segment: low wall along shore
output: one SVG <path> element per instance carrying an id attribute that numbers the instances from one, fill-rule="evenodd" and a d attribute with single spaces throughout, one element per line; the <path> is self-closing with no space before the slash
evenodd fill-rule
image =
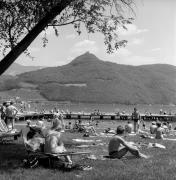
<path id="1" fill-rule="evenodd" d="M 75 114 L 64 114 L 64 118 L 67 119 L 79 119 L 88 120 L 94 118 L 92 119 L 99 120 L 131 120 L 131 115 L 127 114 L 120 115 L 112 114 L 102 114 L 98 115 L 92 114 L 79 114 L 73 113 Z M 21 114 L 17 116 L 17 119 L 21 121 L 26 120 L 31 120 L 46 119 L 51 119 L 53 118 L 53 114 L 51 113 L 35 113 L 31 114 Z M 141 114 L 141 118 L 142 120 L 151 121 L 159 120 L 162 121 L 176 121 L 176 115 L 163 115 L 157 114 L 147 115 Z"/>

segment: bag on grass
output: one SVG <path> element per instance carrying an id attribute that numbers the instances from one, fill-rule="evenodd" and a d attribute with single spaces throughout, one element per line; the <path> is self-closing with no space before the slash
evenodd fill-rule
<path id="1" fill-rule="evenodd" d="M 35 168 L 39 166 L 39 161 L 37 157 L 31 157 L 27 159 L 24 159 L 23 161 L 25 169 L 26 168 Z"/>

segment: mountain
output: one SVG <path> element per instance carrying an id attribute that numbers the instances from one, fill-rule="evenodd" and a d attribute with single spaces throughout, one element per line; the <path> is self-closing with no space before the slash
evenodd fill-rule
<path id="1" fill-rule="evenodd" d="M 39 70 L 18 75 L 17 80 L 21 83 L 25 83 L 34 86 L 40 93 L 43 97 L 49 100 L 62 101 L 66 101 L 100 103 L 111 103 L 134 104 L 138 103 L 145 104 L 176 104 L 176 67 L 171 65 L 164 64 L 146 65 L 138 66 L 122 65 L 110 62 L 106 62 L 99 59 L 94 55 L 88 52 L 74 59 L 73 61 L 66 65 L 57 67 L 50 67 Z"/>
<path id="2" fill-rule="evenodd" d="M 24 66 L 17 63 L 13 63 L 8 69 L 5 73 L 5 75 L 9 75 L 16 76 L 14 75 L 20 74 L 25 72 L 34 71 L 42 68 L 44 67 L 38 66 Z"/>

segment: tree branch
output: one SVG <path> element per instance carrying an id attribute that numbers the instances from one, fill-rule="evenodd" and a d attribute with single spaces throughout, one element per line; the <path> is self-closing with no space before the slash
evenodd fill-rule
<path id="1" fill-rule="evenodd" d="M 82 20 L 80 19 L 76 19 L 78 20 L 74 20 L 67 23 L 57 24 L 48 24 L 48 26 L 62 26 L 72 24 L 76 22 L 78 22 Z"/>
<path id="2" fill-rule="evenodd" d="M 0 61 L 0 75 L 4 73 L 13 62 L 24 52 L 33 41 L 41 32 L 42 31 L 46 28 L 49 23 L 58 15 L 69 5 L 74 1 L 72 0 L 60 0 L 58 4 L 51 9 L 39 22 L 22 40 Z"/>

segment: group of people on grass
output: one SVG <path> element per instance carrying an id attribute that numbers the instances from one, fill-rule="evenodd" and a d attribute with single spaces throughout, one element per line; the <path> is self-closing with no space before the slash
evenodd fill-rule
<path id="1" fill-rule="evenodd" d="M 40 121 L 33 127 L 29 121 L 26 126 L 31 130 L 27 134 L 24 140 L 34 151 L 39 150 L 45 153 L 57 154 L 58 153 L 63 153 L 67 151 L 62 140 L 62 135 L 66 129 L 78 129 L 78 132 L 83 131 L 97 135 L 96 131 L 93 124 L 93 120 L 86 124 L 80 120 L 76 121 L 73 127 L 71 126 L 71 122 L 68 123 L 68 125 L 65 125 L 64 118 L 63 114 L 60 112 L 56 112 L 58 113 L 54 113 L 53 118 L 50 125 L 46 126 L 43 122 L 44 121 Z M 129 134 L 133 132 L 137 134 L 144 131 L 150 134 L 151 135 L 155 135 L 155 139 L 162 139 L 164 134 L 167 134 L 171 129 L 172 131 L 172 126 L 169 122 L 161 124 L 159 121 L 153 122 L 150 127 L 148 132 L 146 130 L 143 121 L 143 131 L 139 128 L 141 123 L 140 114 L 135 107 L 131 117 L 132 121 L 128 121 L 125 127 L 119 125 L 116 130 L 113 131 L 114 136 L 110 140 L 108 144 L 108 150 L 110 158 L 121 158 L 129 152 L 133 155 L 139 158 L 147 158 L 149 157 L 140 152 L 137 146 L 133 143 L 127 142 L 123 136 L 124 134 L 129 133 Z M 9 121 L 12 123 L 12 129 L 14 126 L 14 119 L 18 111 L 13 104 L 13 101 L 8 104 L 3 104 L 3 107 L 1 107 L 1 117 L 8 125 Z M 69 155 L 64 155 L 65 159 L 68 164 L 72 164 L 72 161 Z M 110 128 L 108 132 L 110 132 Z"/>
<path id="2" fill-rule="evenodd" d="M 96 125 L 97 128 L 98 124 L 97 126 L 98 122 L 96 120 L 96 124 L 94 124 L 94 119 L 91 118 L 89 122 L 87 123 L 82 123 L 84 122 L 80 119 L 75 121 L 75 122 L 72 128 L 71 128 L 73 131 L 82 132 L 86 135 L 89 136 L 90 134 L 96 136 L 97 134 L 96 130 L 95 129 L 94 125 Z"/>
<path id="3" fill-rule="evenodd" d="M 66 151 L 64 144 L 62 140 L 62 132 L 63 134 L 65 129 L 63 118 L 64 117 L 60 114 L 55 114 L 53 120 L 50 126 L 46 126 L 41 122 L 36 126 L 31 126 L 29 123 L 28 125 L 33 132 L 31 134 L 31 130 L 27 135 L 27 137 L 26 142 L 35 150 L 38 148 L 44 152 L 47 153 L 54 153 L 54 154 L 58 153 L 62 153 Z M 147 156 L 141 153 L 135 144 L 132 144 L 124 140 L 123 135 L 126 130 L 126 129 L 121 126 L 118 126 L 115 132 L 115 134 L 109 142 L 108 149 L 110 158 L 120 158 L 124 156 L 127 152 L 129 152 L 139 158 L 141 157 L 143 158 L 147 158 Z M 68 155 L 64 157 L 66 161 L 71 164 L 72 162 L 69 156 Z M 78 126 L 82 126 L 83 125 L 81 121 L 78 121 Z M 128 124 L 128 129 L 130 126 L 130 124 Z M 83 126 L 89 126 L 87 125 L 83 124 L 85 125 Z M 35 134 L 38 133 L 38 135 Z"/>
<path id="4" fill-rule="evenodd" d="M 128 132 L 128 134 L 134 133 L 137 134 L 144 135 L 144 137 L 151 137 L 151 136 L 156 139 L 164 139 L 164 136 L 167 137 L 173 129 L 172 128 L 172 124 L 169 122 L 165 122 L 161 123 L 160 121 L 153 121 L 148 129 L 144 126 L 144 122 L 140 120 L 140 115 L 136 108 L 134 108 L 131 119 L 133 121 L 128 121 L 126 125 L 124 127 L 120 125 L 121 126 L 118 126 L 115 132 L 113 131 L 115 134 L 109 142 L 108 149 L 110 158 L 121 158 L 129 152 L 135 156 L 138 157 L 147 158 L 149 157 L 145 155 L 140 152 L 136 144 L 135 143 L 127 142 L 123 137 L 123 135 L 125 135 L 124 138 Z M 140 123 L 142 123 L 142 127 L 140 130 Z M 110 130 L 110 128 L 108 132 L 109 134 Z"/>
<path id="5" fill-rule="evenodd" d="M 28 132 L 26 137 L 25 142 L 26 143 L 30 146 L 33 151 L 37 151 L 35 150 L 41 151 L 45 153 L 55 154 L 62 153 L 66 152 L 63 141 L 62 140 L 62 133 L 66 132 L 65 131 L 65 124 L 63 118 L 63 114 L 61 113 L 55 113 L 51 124 L 50 126 L 46 126 L 43 121 L 39 121 L 36 125 L 32 126 L 29 121 L 26 127 L 29 127 L 30 131 Z M 65 159 L 68 164 L 72 164 L 72 162 L 70 156 L 66 155 L 65 154 Z"/>
<path id="6" fill-rule="evenodd" d="M 165 135 L 166 136 L 170 134 L 170 131 L 171 133 L 173 129 L 172 128 L 172 124 L 169 122 L 164 122 L 162 123 L 158 121 L 153 121 L 151 126 L 150 127 L 150 133 L 155 135 L 155 138 L 158 139 L 163 139 Z"/>
<path id="7" fill-rule="evenodd" d="M 122 126 L 118 126 L 116 130 L 113 130 L 112 134 L 114 134 L 113 138 L 110 140 L 108 148 L 110 157 L 115 158 L 115 157 L 120 158 L 124 156 L 128 151 L 130 152 L 137 157 L 142 157 L 146 158 L 147 156 L 139 152 L 138 148 L 134 144 L 128 143 L 128 142 L 124 140 L 123 135 L 125 133 L 136 133 L 152 135 L 157 139 L 163 139 L 163 135 L 168 133 L 169 130 L 172 130 L 172 126 L 169 122 L 161 124 L 159 121 L 153 122 L 148 130 L 144 128 L 144 125 L 142 130 L 139 128 L 140 124 L 140 115 L 136 108 L 134 108 L 134 112 L 132 114 L 132 121 L 128 121 L 128 122 L 124 127 Z M 44 151 L 50 153 L 58 153 L 66 151 L 64 147 L 64 145 L 62 141 L 61 134 L 65 131 L 65 127 L 66 127 L 64 122 L 62 113 L 58 113 L 60 114 L 55 114 L 50 127 L 47 127 L 43 125 L 37 126 L 34 128 L 36 132 L 40 132 L 38 133 L 43 136 L 45 143 L 44 148 L 45 146 Z M 78 129 L 78 132 L 87 131 L 91 131 L 92 133 L 97 135 L 96 131 L 94 127 L 90 122 L 86 124 L 81 121 L 83 120 L 77 120 L 79 121 L 75 121 L 75 123 L 72 128 L 74 129 Z M 69 125 L 69 128 L 71 128 L 71 123 L 69 122 L 67 126 Z M 111 129 L 110 128 L 107 133 L 111 133 Z M 30 138 L 30 141 L 32 141 L 32 138 Z M 67 159 L 68 161 L 68 156 Z"/>

